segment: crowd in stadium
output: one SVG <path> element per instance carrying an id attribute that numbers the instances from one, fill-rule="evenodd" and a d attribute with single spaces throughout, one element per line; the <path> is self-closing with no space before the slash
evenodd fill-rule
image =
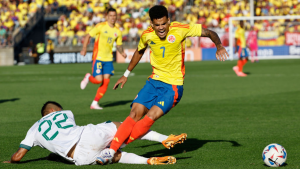
<path id="1" fill-rule="evenodd" d="M 250 5 L 248 0 L 196 0 L 192 2 L 185 0 L 109 0 L 31 0 L 2 0 L 0 3 L 0 46 L 13 46 L 13 37 L 14 31 L 25 26 L 30 17 L 43 6 L 45 10 L 45 15 L 52 14 L 60 15 L 59 20 L 46 31 L 46 36 L 53 41 L 56 46 L 76 46 L 81 45 L 84 35 L 97 23 L 105 21 L 105 12 L 107 8 L 112 7 L 116 9 L 118 14 L 118 19 L 117 24 L 122 31 L 123 41 L 128 41 L 136 44 L 143 30 L 149 26 L 150 22 L 147 12 L 152 5 L 157 4 L 164 4 L 168 9 L 171 21 L 176 20 L 187 23 L 201 23 L 204 27 L 215 30 L 218 34 L 225 34 L 228 30 L 228 21 L 231 16 L 250 16 Z M 256 16 L 300 15 L 300 3 L 296 0 L 257 0 L 255 11 Z M 281 33 L 285 31 L 299 31 L 300 27 L 296 27 L 283 25 L 284 20 L 275 21 L 257 21 L 254 26 L 256 30 L 271 29 L 278 29 Z M 250 24 L 247 28 L 250 29 Z"/>
<path id="2" fill-rule="evenodd" d="M 20 28 L 25 27 L 28 21 L 36 12 L 38 10 L 42 7 L 43 3 L 43 0 L 32 0 L 29 2 L 26 0 L 4 0 L 0 1 L 0 47 L 7 46 L 12 46 L 13 44 L 13 38 L 14 32 L 18 30 Z"/>

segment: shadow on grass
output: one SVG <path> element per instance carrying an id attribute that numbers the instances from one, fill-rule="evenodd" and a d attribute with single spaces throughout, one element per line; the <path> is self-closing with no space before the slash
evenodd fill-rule
<path id="1" fill-rule="evenodd" d="M 19 100 L 21 99 L 19 98 L 15 98 L 11 99 L 6 99 L 0 100 L 0 104 L 3 103 L 11 101 L 12 102 Z"/>
<path id="2" fill-rule="evenodd" d="M 284 164 L 279 167 L 285 167 L 289 164 L 285 163 Z M 271 167 L 265 164 L 262 164 L 266 167 Z"/>
<path id="3" fill-rule="evenodd" d="M 101 103 L 99 104 L 103 107 L 111 107 L 121 105 L 126 105 L 128 103 L 132 102 L 132 100 L 122 100 L 124 101 L 120 101 L 112 102 L 112 101 Z"/>
<path id="4" fill-rule="evenodd" d="M 174 148 L 169 150 L 167 149 L 163 149 L 145 153 L 145 154 L 141 155 L 145 157 L 164 156 L 170 156 L 183 153 L 194 151 L 202 147 L 207 143 L 216 142 L 227 142 L 231 143 L 233 147 L 237 147 L 241 146 L 238 142 L 229 140 L 200 140 L 193 138 L 189 138 L 182 144 L 176 144 Z M 155 145 L 161 145 L 160 143 L 156 143 L 156 144 L 147 145 L 143 146 L 138 146 L 141 147 L 143 148 Z"/>
<path id="5" fill-rule="evenodd" d="M 46 160 L 51 161 L 58 162 L 66 164 L 74 164 L 68 161 L 62 157 L 56 154 L 52 153 L 50 153 L 49 156 L 44 157 L 30 160 L 22 161 L 18 163 L 21 164 L 32 162 Z"/>

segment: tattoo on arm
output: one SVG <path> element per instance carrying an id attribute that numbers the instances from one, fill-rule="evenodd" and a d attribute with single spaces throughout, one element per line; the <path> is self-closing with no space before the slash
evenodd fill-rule
<path id="1" fill-rule="evenodd" d="M 122 45 L 118 46 L 118 44 L 116 47 L 118 52 L 121 54 L 124 52 L 123 47 Z"/>
<path id="2" fill-rule="evenodd" d="M 217 48 L 219 44 L 220 45 L 221 45 L 221 41 L 219 37 L 215 32 L 208 29 L 202 28 L 201 38 L 202 37 L 208 37 L 213 41 L 216 46 Z"/>

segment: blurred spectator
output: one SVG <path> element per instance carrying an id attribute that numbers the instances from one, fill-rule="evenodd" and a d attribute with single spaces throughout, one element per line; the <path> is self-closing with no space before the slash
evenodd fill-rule
<path id="1" fill-rule="evenodd" d="M 136 44 L 138 37 L 138 29 L 134 24 L 129 30 L 129 42 L 133 42 L 131 43 Z"/>
<path id="2" fill-rule="evenodd" d="M 35 63 L 37 64 L 39 60 L 41 55 L 45 52 L 45 44 L 43 42 L 39 42 L 36 46 L 37 53 L 36 62 Z"/>
<path id="3" fill-rule="evenodd" d="M 53 42 L 55 43 L 53 44 L 57 45 L 58 41 L 57 43 L 57 37 L 58 33 L 56 29 L 53 28 L 53 26 L 50 26 L 50 28 L 48 31 L 47 30 L 45 34 L 46 34 L 48 39 L 49 39 Z"/>
<path id="4" fill-rule="evenodd" d="M 49 54 L 50 59 L 50 63 L 54 63 L 54 44 L 51 39 L 48 39 L 46 49 L 47 49 L 47 53 Z"/>

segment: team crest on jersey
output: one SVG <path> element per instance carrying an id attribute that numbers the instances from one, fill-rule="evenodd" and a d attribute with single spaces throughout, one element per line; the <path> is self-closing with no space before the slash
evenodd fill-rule
<path id="1" fill-rule="evenodd" d="M 98 74 L 102 71 L 99 69 L 97 69 L 96 72 Z"/>
<path id="2" fill-rule="evenodd" d="M 114 36 L 117 37 L 117 33 L 114 33 Z"/>
<path id="3" fill-rule="evenodd" d="M 174 35 L 169 35 L 167 38 L 168 42 L 173 43 L 174 43 L 176 39 Z"/>

